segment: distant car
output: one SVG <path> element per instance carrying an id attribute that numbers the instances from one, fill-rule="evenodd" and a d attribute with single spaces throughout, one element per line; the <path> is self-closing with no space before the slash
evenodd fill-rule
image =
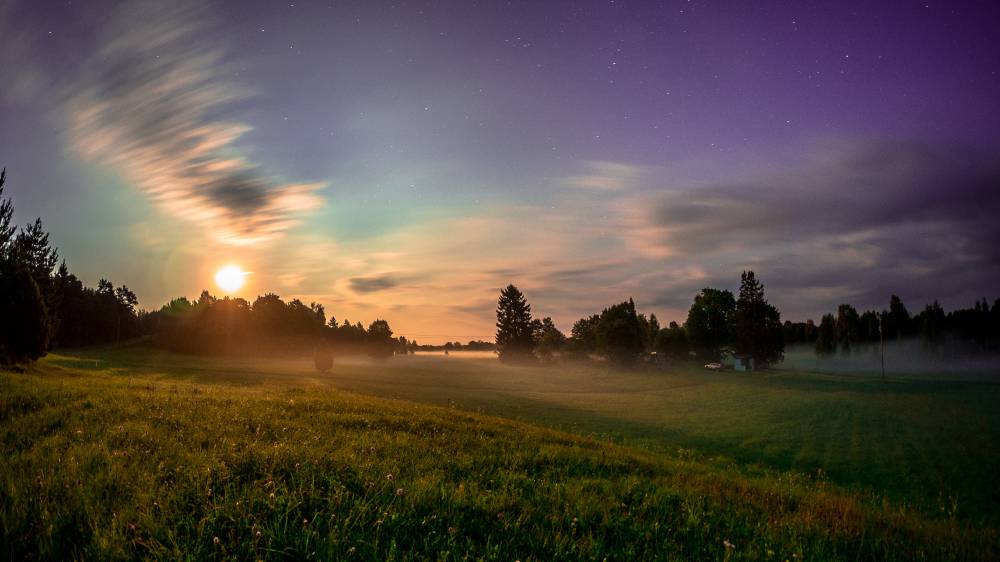
<path id="1" fill-rule="evenodd" d="M 706 369 L 715 370 L 719 370 L 723 368 L 722 364 L 718 362 L 713 362 L 704 365 L 705 370 Z"/>

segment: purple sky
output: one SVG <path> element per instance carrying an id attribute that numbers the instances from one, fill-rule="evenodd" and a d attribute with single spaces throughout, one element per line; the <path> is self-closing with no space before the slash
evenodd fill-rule
<path id="1" fill-rule="evenodd" d="M 937 298 L 948 308 L 1000 296 L 1000 111 L 999 5 L 994 2 L 310 2 L 105 2 L 11 1 L 1 5 L 0 155 L 20 223 L 41 215 L 70 267 L 91 284 L 101 275 L 134 288 L 147 308 L 212 285 L 212 272 L 229 262 L 252 271 L 244 297 L 265 291 L 322 302 L 340 319 L 388 318 L 398 332 L 428 342 L 491 337 L 497 288 L 511 282 L 522 286 L 535 310 L 567 330 L 575 319 L 632 296 L 641 310 L 681 322 L 695 292 L 706 285 L 735 289 L 742 270 L 751 266 L 786 319 L 814 318 L 842 302 L 882 307 L 895 292 L 914 310 Z"/>

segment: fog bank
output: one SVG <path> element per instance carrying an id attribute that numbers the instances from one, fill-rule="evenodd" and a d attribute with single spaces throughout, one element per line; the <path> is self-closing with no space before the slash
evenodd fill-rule
<path id="1" fill-rule="evenodd" d="M 1000 354 L 994 353 L 978 352 L 970 346 L 960 343 L 946 343 L 936 350 L 930 348 L 920 339 L 887 342 L 885 346 L 885 375 L 933 379 L 960 380 L 1000 380 Z M 775 367 L 779 369 L 808 371 L 824 373 L 865 374 L 881 374 L 881 356 L 878 344 L 854 348 L 849 354 L 838 352 L 828 356 L 816 355 L 813 344 L 800 344 L 787 347 L 784 361 Z"/>

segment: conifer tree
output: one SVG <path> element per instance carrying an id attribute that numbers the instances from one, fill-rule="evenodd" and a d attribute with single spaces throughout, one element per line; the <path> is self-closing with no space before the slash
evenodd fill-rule
<path id="1" fill-rule="evenodd" d="M 504 361 L 526 360 L 532 358 L 535 343 L 532 331 L 532 319 L 529 305 L 524 296 L 518 288 L 511 284 L 501 291 L 496 312 L 497 316 L 497 323 L 496 344 L 500 359 Z"/>
<path id="2" fill-rule="evenodd" d="M 763 285 L 757 280 L 753 271 L 745 271 L 741 276 L 741 285 L 736 305 L 736 352 L 753 357 L 755 367 L 764 368 L 783 359 L 784 343 L 780 314 L 774 306 L 769 304 L 764 295 Z"/>

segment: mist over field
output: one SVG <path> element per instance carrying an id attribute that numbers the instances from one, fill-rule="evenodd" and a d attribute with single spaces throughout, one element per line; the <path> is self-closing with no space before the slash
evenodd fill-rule
<path id="1" fill-rule="evenodd" d="M 962 342 L 950 342 L 934 350 L 918 338 L 889 342 L 885 343 L 885 374 L 897 377 L 912 377 L 924 379 L 957 380 L 1000 380 L 1000 354 L 977 351 L 973 345 Z M 855 347 L 848 353 L 836 353 L 829 355 L 816 354 L 813 344 L 799 344 L 786 347 L 784 359 L 776 369 L 844 374 L 875 375 L 881 374 L 881 353 L 878 344 Z"/>

